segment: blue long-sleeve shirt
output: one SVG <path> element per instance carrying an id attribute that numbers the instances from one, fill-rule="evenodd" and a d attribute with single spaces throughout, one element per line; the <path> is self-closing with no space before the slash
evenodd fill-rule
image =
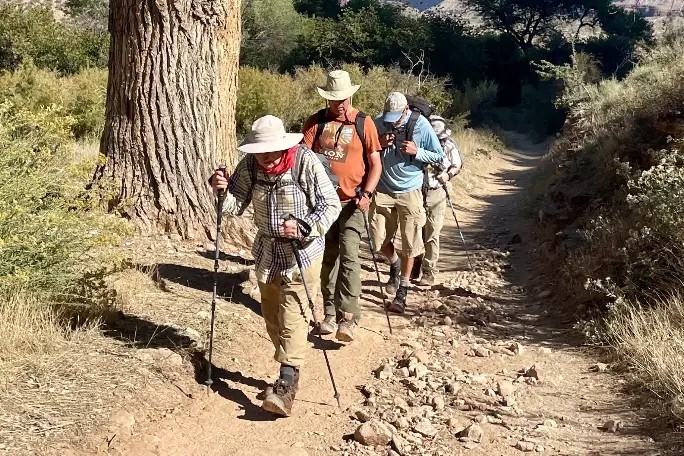
<path id="1" fill-rule="evenodd" d="M 382 173 L 378 187 L 378 191 L 386 193 L 403 193 L 415 190 L 423 186 L 423 169 L 425 164 L 441 163 L 444 157 L 444 152 L 439 140 L 430 123 L 422 114 L 417 119 L 413 134 L 413 141 L 417 147 L 417 154 L 413 157 L 400 151 L 401 144 L 384 148 L 381 154 L 382 166 Z M 408 123 L 410 115 L 405 118 L 404 125 Z M 377 121 L 382 122 L 380 115 Z"/>

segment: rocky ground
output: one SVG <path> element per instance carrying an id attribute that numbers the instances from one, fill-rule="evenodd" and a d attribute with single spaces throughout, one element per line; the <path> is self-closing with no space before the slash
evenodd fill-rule
<path id="1" fill-rule="evenodd" d="M 600 352 L 584 347 L 560 312 L 552 290 L 545 288 L 545 273 L 534 265 L 534 227 L 525 205 L 525 189 L 530 185 L 531 171 L 545 150 L 545 144 L 531 145 L 522 137 L 510 134 L 511 151 L 474 153 L 466 158 L 468 170 L 456 183 L 454 194 L 460 223 L 469 245 L 470 265 L 454 222 L 450 216 L 444 230 L 439 284 L 430 289 L 417 287 L 410 291 L 407 315 L 391 317 L 393 332 L 390 336 L 378 286 L 367 249 L 363 249 L 363 317 L 355 342 L 344 346 L 328 336 L 322 343 L 312 336 L 293 416 L 282 420 L 263 411 L 256 396 L 278 373 L 259 310 L 258 295 L 247 253 L 229 246 L 222 253 L 214 360 L 214 383 L 209 393 L 204 385 L 206 344 L 213 274 L 211 246 L 185 244 L 169 239 L 131 240 L 126 249 L 139 263 L 138 272 L 128 273 L 116 284 L 124 309 L 117 319 L 106 326 L 104 333 L 112 342 L 88 355 L 127 360 L 111 390 L 103 392 L 97 410 L 71 428 L 71 439 L 44 439 L 29 452 L 10 451 L 5 454 L 78 455 L 159 455 L 302 456 L 345 455 L 417 456 L 553 454 L 564 455 L 665 455 L 644 404 L 638 404 L 624 390 L 625 380 Z M 342 408 L 336 406 L 321 349 L 327 350 L 341 397 Z M 386 280 L 387 265 L 381 265 L 382 281 Z"/>

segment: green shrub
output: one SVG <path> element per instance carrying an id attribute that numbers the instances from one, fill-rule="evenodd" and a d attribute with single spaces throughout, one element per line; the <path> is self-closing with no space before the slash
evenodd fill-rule
<path id="1" fill-rule="evenodd" d="M 455 116 L 472 113 L 475 115 L 480 112 L 486 111 L 494 107 L 496 100 L 498 89 L 498 85 L 490 81 L 485 81 L 475 85 L 468 80 L 462 90 L 454 90 L 453 95 L 453 101 L 449 111 L 451 116 Z"/>
<path id="2" fill-rule="evenodd" d="M 96 246 L 111 242 L 121 233 L 121 223 L 96 211 L 83 211 L 79 202 L 83 189 L 77 165 L 73 160 L 70 132 L 74 122 L 72 117 L 55 114 L 53 106 L 32 111 L 16 106 L 10 101 L 0 103 L 0 178 L 0 287 L 30 285 L 32 290 L 62 296 L 71 292 L 77 279 L 96 264 L 91 252 Z"/>
<path id="3" fill-rule="evenodd" d="M 566 263 L 563 282 L 570 294 L 609 306 L 616 298 L 645 303 L 654 302 L 663 294 L 678 293 L 684 282 L 684 215 L 680 202 L 684 194 L 684 158 L 681 153 L 681 143 L 684 138 L 684 121 L 681 117 L 681 108 L 684 102 L 684 42 L 681 38 L 671 44 L 655 46 L 644 57 L 641 63 L 622 80 L 610 79 L 596 83 L 591 64 L 576 57 L 577 67 L 556 68 L 565 83 L 565 92 L 560 102 L 569 109 L 570 124 L 566 127 L 566 134 L 555 147 L 556 162 L 562 164 L 562 170 L 550 190 L 547 202 L 559 194 L 578 195 L 586 201 L 583 206 L 558 208 L 566 217 L 557 229 L 568 226 L 583 232 L 586 243 L 561 255 Z"/>
<path id="4" fill-rule="evenodd" d="M 69 124 L 72 135 L 77 139 L 99 137 L 103 127 L 107 77 L 107 71 L 102 69 L 85 69 L 73 75 L 61 77 L 55 72 L 39 69 L 29 62 L 23 65 L 13 72 L 0 73 L 0 99 L 10 100 L 15 107 L 31 112 L 37 112 L 51 106 L 53 115 L 67 117 L 71 119 Z"/>
<path id="5" fill-rule="evenodd" d="M 246 67 L 240 69 L 236 117 L 238 136 L 243 137 L 249 130 L 253 121 L 260 116 L 271 114 L 280 117 L 290 131 L 300 131 L 306 118 L 325 106 L 325 101 L 318 93 L 315 87 L 325 85 L 326 70 L 316 65 L 306 68 L 298 68 L 293 75 L 284 75 L 268 70 L 262 70 Z M 353 83 L 362 85 L 353 98 L 353 105 L 370 115 L 375 116 L 381 113 L 387 93 L 397 90 L 413 95 L 419 95 L 428 99 L 436 106 L 438 112 L 445 112 L 451 103 L 451 96 L 445 87 L 446 80 L 431 77 L 420 81 L 417 77 L 397 70 L 375 67 L 365 71 L 359 65 L 342 65 L 343 69 L 349 72 Z"/>
<path id="6" fill-rule="evenodd" d="M 311 24 L 312 19 L 300 15 L 295 11 L 292 0 L 249 0 L 244 3 L 242 15 L 242 31 L 240 61 L 241 65 L 263 68 L 278 69 L 285 65 L 296 45 L 297 41 Z"/>
<path id="7" fill-rule="evenodd" d="M 74 73 L 85 67 L 103 67 L 107 66 L 109 35 L 104 31 L 97 32 L 81 28 L 70 27 L 55 20 L 51 9 L 40 7 L 26 9 L 11 5 L 0 5 L 0 69 L 14 69 L 27 59 L 31 59 L 40 68 L 56 70 L 63 74 Z"/>

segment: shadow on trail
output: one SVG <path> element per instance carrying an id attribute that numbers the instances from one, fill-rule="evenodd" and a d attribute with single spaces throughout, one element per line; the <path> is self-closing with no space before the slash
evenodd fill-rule
<path id="1" fill-rule="evenodd" d="M 144 349 L 148 348 L 152 349 L 165 348 L 169 349 L 180 354 L 186 354 L 194 349 L 192 348 L 194 341 L 180 329 L 172 326 L 161 324 L 156 324 L 138 316 L 121 314 L 120 318 L 103 326 L 102 331 L 103 335 L 121 342 L 125 345 L 131 348 Z"/>
<path id="2" fill-rule="evenodd" d="M 212 363 L 212 381 L 211 389 L 225 399 L 236 404 L 245 413 L 237 419 L 258 422 L 271 421 L 275 421 L 278 417 L 264 410 L 253 402 L 240 388 L 231 386 L 230 383 L 235 383 L 258 390 L 258 392 L 265 390 L 269 385 L 266 381 L 248 376 L 238 371 L 232 371 L 216 366 Z M 202 385 L 206 385 L 206 378 L 208 363 L 203 353 L 197 351 L 192 358 L 192 363 L 195 370 L 195 379 L 198 384 Z M 258 393 L 255 390 L 254 394 L 255 398 Z"/>
<path id="3" fill-rule="evenodd" d="M 244 266 L 254 266 L 255 262 L 253 259 L 248 259 L 241 256 L 231 254 L 221 251 L 220 254 L 219 261 L 226 261 L 238 264 Z M 204 251 L 197 253 L 201 256 L 208 259 L 213 260 L 215 259 L 215 253 L 212 251 Z"/>
<path id="4" fill-rule="evenodd" d="M 487 296 L 448 286 L 432 287 L 443 297 L 448 296 L 449 310 L 466 317 L 462 324 L 477 326 L 477 336 L 492 342 L 503 340 L 517 340 L 524 345 L 538 345 L 560 350 L 567 349 L 575 350 L 582 346 L 582 337 L 573 327 L 574 323 L 572 303 L 554 302 L 553 296 L 545 298 L 539 296 L 540 290 L 547 290 L 557 271 L 545 271 L 535 264 L 530 252 L 540 243 L 536 237 L 537 228 L 534 224 L 534 203 L 528 190 L 534 186 L 532 169 L 546 150 L 542 144 L 525 144 L 519 140 L 511 144 L 517 151 L 507 153 L 504 157 L 512 165 L 511 169 L 489 175 L 489 181 L 499 186 L 496 192 L 474 197 L 485 206 L 470 212 L 453 200 L 457 217 L 467 214 L 471 223 L 465 224 L 459 219 L 470 254 L 478 257 L 477 244 L 487 249 L 497 249 L 508 253 L 509 266 L 500 271 L 508 286 L 490 289 Z M 582 411 L 598 419 L 615 414 L 634 413 L 634 421 L 626 432 L 643 439 L 665 430 L 645 409 L 644 401 L 617 400 L 590 407 Z M 453 215 L 447 205 L 446 218 L 450 220 L 441 233 L 440 270 L 447 274 L 455 269 L 461 269 L 468 264 L 461 238 L 453 220 Z M 630 455 L 645 454 L 638 443 L 614 450 L 583 435 L 578 435 L 575 443 L 591 455 Z M 485 303 L 494 310 L 494 321 L 480 320 L 466 312 L 475 297 L 480 304 Z M 490 267 L 479 260 L 476 269 L 480 276 L 485 276 Z M 570 392 L 556 392 L 549 402 Z"/>
<path id="5" fill-rule="evenodd" d="M 159 279 L 163 279 L 191 288 L 208 293 L 209 300 L 213 291 L 214 275 L 213 270 L 210 270 L 182 265 L 174 264 L 159 264 L 157 268 L 157 274 Z M 217 297 L 238 304 L 242 305 L 257 314 L 261 316 L 261 306 L 259 302 L 244 292 L 242 284 L 248 281 L 249 277 L 249 271 L 245 270 L 238 273 L 228 273 L 219 271 L 218 276 L 217 293 Z"/>

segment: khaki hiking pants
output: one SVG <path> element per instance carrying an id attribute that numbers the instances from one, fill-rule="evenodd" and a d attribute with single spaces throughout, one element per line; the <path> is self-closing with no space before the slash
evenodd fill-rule
<path id="1" fill-rule="evenodd" d="M 370 208 L 371 229 L 375 251 L 380 254 L 381 248 L 392 242 L 398 230 L 401 237 L 401 256 L 408 258 L 414 258 L 424 253 L 424 245 L 422 235 L 422 230 L 426 222 L 426 213 L 423 201 L 423 195 L 420 188 L 406 193 L 387 193 L 377 192 Z"/>
<path id="2" fill-rule="evenodd" d="M 422 263 L 423 272 L 433 274 L 437 272 L 436 266 L 439 258 L 439 252 L 440 244 L 439 237 L 444 224 L 447 203 L 445 190 L 441 188 L 428 190 L 426 211 L 427 215 L 427 221 L 423 230 L 423 234 L 425 247 L 425 252 Z"/>
<path id="3" fill-rule="evenodd" d="M 288 283 L 282 280 L 281 276 L 277 275 L 272 283 L 258 282 L 261 294 L 261 307 L 268 334 L 275 348 L 274 359 L 280 363 L 295 367 L 301 367 L 304 363 L 305 354 L 308 343 L 308 334 L 309 322 L 312 318 L 308 303 L 307 296 L 300 276 L 298 273 L 292 283 Z M 313 300 L 315 298 L 319 285 L 322 256 L 318 256 L 303 272 L 306 283 Z"/>
<path id="4" fill-rule="evenodd" d="M 323 258 L 321 274 L 321 286 L 326 316 L 335 316 L 337 321 L 341 318 L 343 313 L 351 313 L 356 322 L 360 321 L 361 314 L 359 306 L 359 297 L 361 293 L 361 263 L 359 257 L 362 236 L 366 229 L 362 212 L 353 201 L 344 206 L 337 220 L 328 231 L 325 238 L 325 252 Z"/>

